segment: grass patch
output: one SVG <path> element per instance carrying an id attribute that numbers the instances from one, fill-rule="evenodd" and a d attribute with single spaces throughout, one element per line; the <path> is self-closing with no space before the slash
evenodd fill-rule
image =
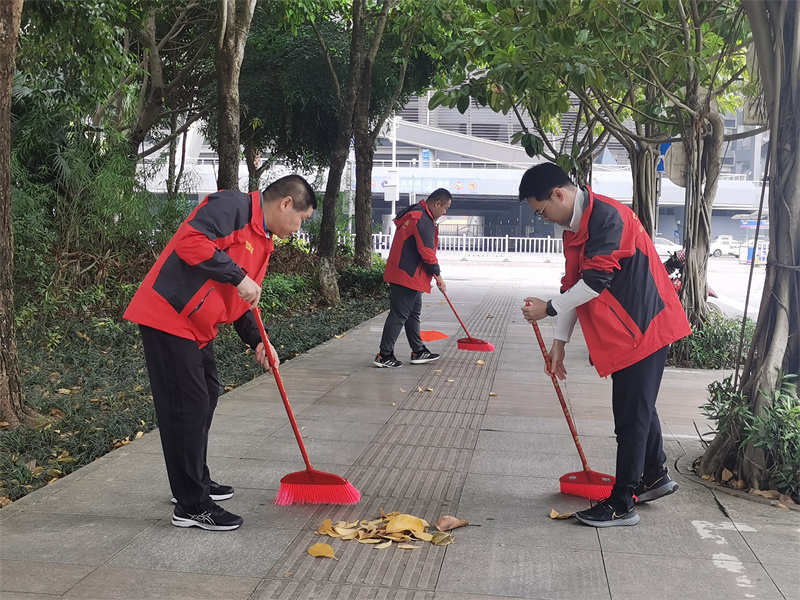
<path id="1" fill-rule="evenodd" d="M 41 326 L 21 327 L 18 331 L 19 356 L 26 404 L 49 418 L 37 427 L 21 427 L 0 432 L 0 495 L 15 500 L 87 464 L 114 449 L 123 446 L 157 426 L 139 333 L 137 325 L 108 318 L 85 318 L 59 321 L 47 328 Z M 379 296 L 373 299 L 348 299 L 337 307 L 299 310 L 283 317 L 268 317 L 270 336 L 284 362 L 388 309 L 388 296 Z M 215 344 L 222 391 L 230 390 L 264 373 L 232 327 L 222 327 Z M 298 290 L 284 278 L 275 287 L 291 293 L 266 295 L 263 303 L 285 304 L 280 298 L 288 298 Z"/>

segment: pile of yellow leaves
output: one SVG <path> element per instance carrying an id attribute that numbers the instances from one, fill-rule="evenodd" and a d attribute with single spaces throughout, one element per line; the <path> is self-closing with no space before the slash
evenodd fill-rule
<path id="1" fill-rule="evenodd" d="M 438 546 L 444 546 L 455 542 L 454 536 L 444 531 L 436 530 L 428 533 L 429 524 L 425 520 L 411 515 L 398 512 L 385 513 L 380 508 L 380 518 L 372 520 L 363 520 L 352 522 L 340 521 L 334 524 L 329 518 L 314 533 L 344 540 L 354 540 L 360 543 L 373 545 L 375 549 L 386 549 L 396 542 L 399 549 L 410 550 L 422 548 L 417 542 L 429 542 Z M 307 551 L 313 556 L 325 556 L 335 558 L 333 550 L 329 545 L 316 543 Z M 452 517 L 445 517 L 454 521 L 448 521 L 448 529 L 469 524 L 464 520 L 456 520 Z M 444 522 L 445 516 L 437 524 Z"/>

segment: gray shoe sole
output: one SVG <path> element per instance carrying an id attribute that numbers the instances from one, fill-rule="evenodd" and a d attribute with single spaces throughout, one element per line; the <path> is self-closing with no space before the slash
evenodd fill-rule
<path id="1" fill-rule="evenodd" d="M 640 504 L 652 501 L 671 494 L 678 490 L 679 486 L 677 482 L 671 480 L 658 487 L 644 492 L 640 495 L 638 495 L 636 503 Z"/>
<path id="2" fill-rule="evenodd" d="M 172 524 L 175 526 L 184 528 L 197 527 L 207 530 L 216 531 L 225 531 L 234 530 L 240 527 L 242 524 L 228 525 L 218 525 L 201 522 L 191 519 L 186 519 L 173 515 L 172 520 Z"/>
<path id="3" fill-rule="evenodd" d="M 634 526 L 639 523 L 640 519 L 639 515 L 635 513 L 631 516 L 621 519 L 606 521 L 598 521 L 581 518 L 578 513 L 575 513 L 575 518 L 580 522 L 586 525 L 602 528 L 620 526 Z"/>
<path id="4" fill-rule="evenodd" d="M 434 358 L 418 359 L 411 359 L 410 362 L 412 364 L 423 364 L 436 361 L 441 357 L 438 356 Z"/>

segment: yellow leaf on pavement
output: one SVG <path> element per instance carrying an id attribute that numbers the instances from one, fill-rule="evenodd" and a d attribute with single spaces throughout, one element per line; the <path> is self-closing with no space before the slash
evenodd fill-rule
<path id="1" fill-rule="evenodd" d="M 342 339 L 347 334 L 343 334 L 339 335 L 334 335 L 334 338 L 338 339 Z"/>
<path id="2" fill-rule="evenodd" d="M 553 509 L 551 509 L 550 515 L 549 515 L 551 519 L 567 519 L 572 517 L 574 513 L 560 513 L 557 511 Z"/>
<path id="3" fill-rule="evenodd" d="M 484 365 L 486 363 L 482 360 L 478 360 L 477 362 L 476 360 L 476 364 L 480 365 Z"/>
<path id="4" fill-rule="evenodd" d="M 497 393 L 493 392 L 490 392 L 490 397 L 497 397 Z"/>
<path id="5" fill-rule="evenodd" d="M 325 519 L 322 525 L 317 529 L 316 533 L 326 535 L 330 535 L 331 533 L 335 533 L 332 528 L 331 521 L 330 519 Z"/>
<path id="6" fill-rule="evenodd" d="M 374 548 L 378 549 L 382 549 L 390 547 L 392 545 L 392 541 L 388 539 L 388 541 L 380 543 L 375 545 Z"/>
<path id="7" fill-rule="evenodd" d="M 316 543 L 309 548 L 308 551 L 309 554 L 315 557 L 329 557 L 338 560 L 335 556 L 333 548 L 330 545 L 322 543 Z"/>
<path id="8" fill-rule="evenodd" d="M 421 547 L 416 545 L 410 544 L 400 544 L 399 543 L 398 548 L 403 549 L 408 549 L 412 550 L 416 549 L 420 549 Z"/>
<path id="9" fill-rule="evenodd" d="M 391 518 L 387 524 L 386 529 L 386 533 L 397 533 L 405 531 L 424 531 L 426 524 L 423 520 L 412 515 L 404 514 L 400 514 Z"/>
<path id="10" fill-rule="evenodd" d="M 379 538 L 366 538 L 357 540 L 359 543 L 368 544 L 377 544 L 382 543 L 382 541 L 384 541 Z"/>
<path id="11" fill-rule="evenodd" d="M 721 478 L 723 482 L 726 482 L 730 481 L 733 477 L 733 473 L 725 467 L 722 472 Z"/>
<path id="12" fill-rule="evenodd" d="M 416 532 L 416 531 L 411 534 L 416 538 L 422 541 L 431 542 L 433 538 L 432 534 L 424 532 Z"/>

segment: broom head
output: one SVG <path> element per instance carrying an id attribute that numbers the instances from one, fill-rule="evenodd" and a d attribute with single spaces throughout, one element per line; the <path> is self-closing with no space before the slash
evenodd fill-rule
<path id="1" fill-rule="evenodd" d="M 587 498 L 593 500 L 600 500 L 610 497 L 613 486 L 615 483 L 615 477 L 587 469 L 579 472 L 568 473 L 560 478 L 560 489 L 561 493 Z"/>
<path id="2" fill-rule="evenodd" d="M 314 469 L 308 469 L 304 471 L 290 473 L 282 478 L 279 490 L 274 500 L 274 504 L 283 506 L 297 504 L 357 504 L 361 497 L 360 492 L 345 478 L 329 473 L 318 471 Z"/>
<path id="3" fill-rule="evenodd" d="M 457 346 L 459 350 L 464 350 L 484 352 L 492 352 L 495 350 L 495 346 L 488 342 L 476 338 L 469 337 L 465 338 L 461 338 L 457 340 Z"/>

